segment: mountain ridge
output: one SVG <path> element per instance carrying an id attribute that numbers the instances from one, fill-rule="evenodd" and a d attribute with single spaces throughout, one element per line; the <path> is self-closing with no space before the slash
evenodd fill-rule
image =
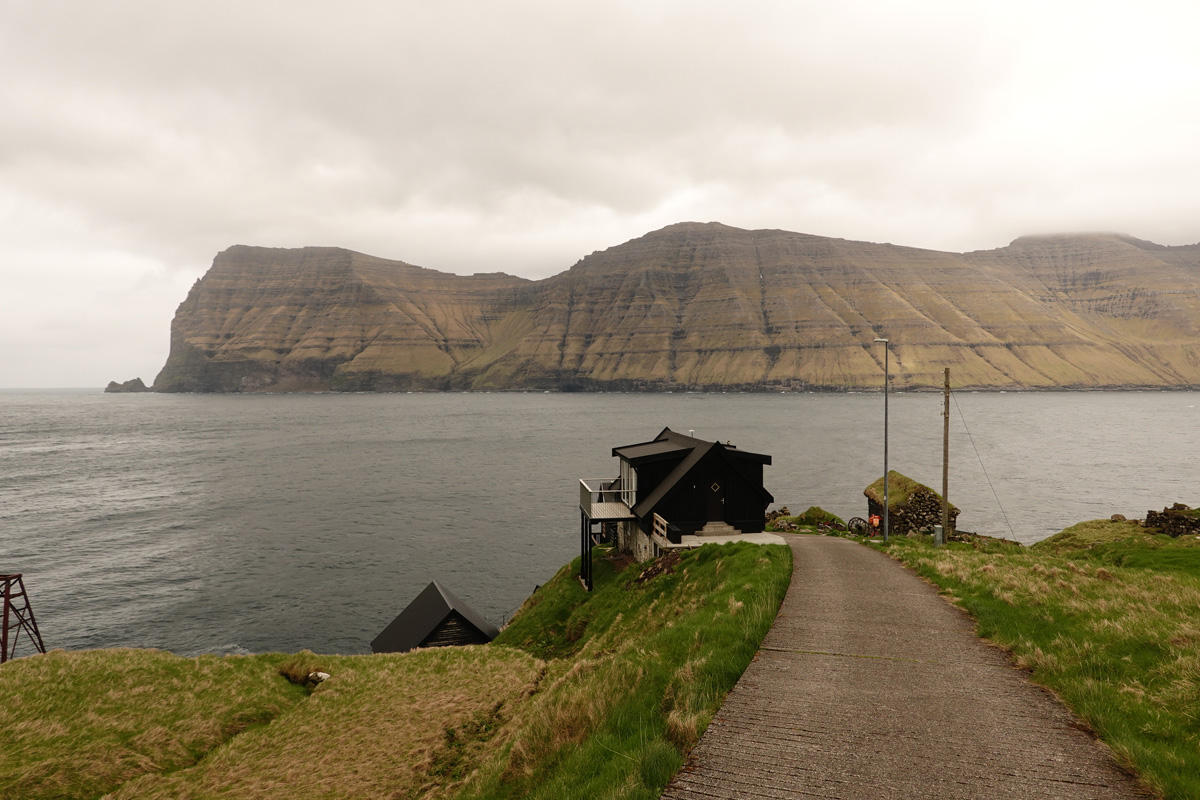
<path id="1" fill-rule="evenodd" d="M 1200 245 L 1164 246 L 1122 234 L 1098 233 L 1021 236 L 1005 247 L 960 254 L 775 230 L 746 230 L 715 223 L 684 222 L 590 254 L 557 275 L 537 281 L 495 272 L 461 276 L 336 248 L 279 249 L 237 245 L 218 253 L 209 272 L 194 285 L 173 319 L 171 353 L 153 385 L 156 391 L 628 390 L 856 390 L 882 387 L 882 352 L 874 338 L 891 339 L 893 386 L 912 389 L 940 387 L 944 365 L 952 368 L 956 386 L 999 389 L 1200 387 Z"/>

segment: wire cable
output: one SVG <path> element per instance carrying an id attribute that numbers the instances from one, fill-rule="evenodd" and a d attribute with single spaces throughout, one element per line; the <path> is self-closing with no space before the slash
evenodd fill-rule
<path id="1" fill-rule="evenodd" d="M 983 472 L 1007 526 L 1014 540 L 1016 539 L 1016 535 L 1009 520 L 988 473 L 973 438 L 957 400 L 955 394 L 951 391 L 951 396 L 954 401 L 955 407 L 959 414 L 961 420 Z"/>

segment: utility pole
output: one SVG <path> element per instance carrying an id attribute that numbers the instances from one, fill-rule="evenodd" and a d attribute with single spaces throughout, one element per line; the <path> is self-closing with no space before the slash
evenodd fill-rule
<path id="1" fill-rule="evenodd" d="M 884 495 L 882 527 L 882 537 L 885 544 L 889 539 L 889 489 L 888 460 L 888 400 L 889 378 L 889 338 L 876 338 L 875 343 L 884 343 L 885 355 L 884 398 L 884 475 L 883 479 L 884 487 Z"/>
<path id="2" fill-rule="evenodd" d="M 949 453 L 950 409 L 950 368 L 946 366 L 944 374 L 944 415 L 943 458 L 942 483 L 942 538 L 943 542 L 949 541 L 948 467 Z"/>

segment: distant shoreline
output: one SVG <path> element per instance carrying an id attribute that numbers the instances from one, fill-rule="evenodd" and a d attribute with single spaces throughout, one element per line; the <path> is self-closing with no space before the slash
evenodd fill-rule
<path id="1" fill-rule="evenodd" d="M 800 389 L 642 389 L 632 390 L 610 389 L 420 389 L 398 390 L 328 390 L 197 392 L 193 391 L 161 392 L 152 389 L 148 392 L 120 393 L 116 394 L 248 395 L 377 395 L 400 394 L 568 394 L 594 395 L 599 394 L 662 395 L 669 394 L 690 394 L 721 395 L 736 394 L 759 395 L 782 394 L 788 395 L 813 394 L 831 395 L 842 394 L 883 394 L 882 388 L 850 388 L 846 389 L 824 388 Z M 1185 392 L 1200 391 L 1200 386 L 1115 386 L 1093 387 L 1019 387 L 1007 388 L 968 386 L 959 387 L 951 386 L 953 392 L 964 392 L 998 394 L 1011 393 L 1034 393 Z M 941 394 L 943 387 L 909 387 L 901 389 L 891 389 L 889 394 Z M 71 387 L 60 389 L 8 389 L 0 391 L 104 391 L 90 387 Z"/>
<path id="2" fill-rule="evenodd" d="M 180 391 L 164 392 L 151 388 L 145 392 L 112 392 L 109 394 L 248 395 L 366 395 L 411 394 L 641 394 L 649 395 L 686 394 L 726 395 L 731 394 L 765 395 L 772 394 L 882 394 L 882 388 L 750 389 L 639 389 L 635 390 L 603 389 L 564 390 L 560 389 L 423 389 L 367 391 L 363 390 L 345 391 L 325 389 L 281 391 L 247 391 L 213 392 Z M 1119 385 L 1099 387 L 1006 387 L 952 386 L 951 391 L 994 394 L 1015 393 L 1069 393 L 1148 392 L 1167 393 L 1200 391 L 1200 386 L 1157 386 Z M 67 387 L 1 387 L 0 394 L 37 393 L 41 392 L 106 393 L 103 386 L 71 386 Z M 889 394 L 934 394 L 943 392 L 942 387 L 908 387 L 901 389 L 893 388 Z"/>

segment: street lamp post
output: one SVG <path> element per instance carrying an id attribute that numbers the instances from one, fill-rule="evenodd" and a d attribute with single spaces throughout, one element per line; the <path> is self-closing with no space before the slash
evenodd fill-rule
<path id="1" fill-rule="evenodd" d="M 887 542 L 889 538 L 889 502 L 888 437 L 888 405 L 889 361 L 889 340 L 885 338 L 876 338 L 874 342 L 885 344 L 885 374 L 884 393 L 885 401 L 884 430 L 884 447 L 883 451 L 884 457 L 884 495 L 882 529 L 883 541 Z"/>

